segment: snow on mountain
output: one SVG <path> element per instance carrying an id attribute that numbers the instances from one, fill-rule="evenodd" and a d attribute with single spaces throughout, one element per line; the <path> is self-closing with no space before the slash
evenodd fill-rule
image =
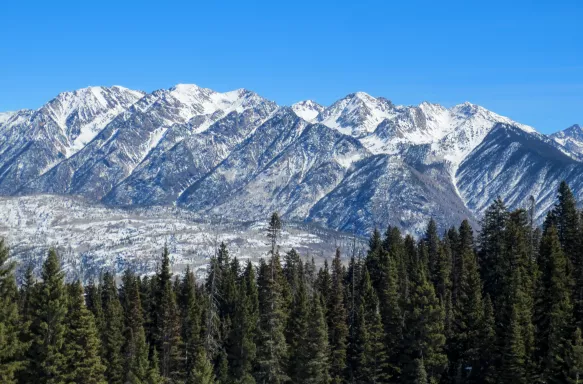
<path id="1" fill-rule="evenodd" d="M 428 162 L 439 161 L 447 161 L 455 168 L 482 140 L 496 123 L 514 124 L 527 132 L 534 132 L 533 128 L 518 123 L 468 102 L 453 107 L 449 109 L 437 104 L 424 102 L 417 106 L 396 106 L 386 99 L 373 97 L 365 93 L 359 92 L 347 96 L 321 112 L 316 120 L 343 133 L 359 138 L 366 148 L 376 154 L 396 154 L 402 152 L 411 146 L 418 145 L 431 144 Z"/>
<path id="2" fill-rule="evenodd" d="M 562 131 L 550 135 L 550 138 L 564 147 L 569 151 L 577 155 L 583 155 L 583 127 L 577 124 L 576 124 Z"/>
<path id="3" fill-rule="evenodd" d="M 180 84 L 146 94 L 119 87 L 91 87 L 61 94 L 38 110 L 25 110 L 0 114 L 0 195 L 53 194 L 80 195 L 93 201 L 136 209 L 146 206 L 179 206 L 206 217 L 221 217 L 227 220 L 259 220 L 273 211 L 279 211 L 286 220 L 316 222 L 333 229 L 352 231 L 363 234 L 375 227 L 395 225 L 410 233 L 419 234 L 429 217 L 435 217 L 441 229 L 456 224 L 465 217 L 476 223 L 487 205 L 500 194 L 513 208 L 529 193 L 534 193 L 544 209 L 551 202 L 557 180 L 565 178 L 578 185 L 579 159 L 583 158 L 583 132 L 578 126 L 548 137 L 509 119 L 467 102 L 450 108 L 425 102 L 417 106 L 395 105 L 385 98 L 376 98 L 362 92 L 350 94 L 325 108 L 309 99 L 284 108 L 248 90 L 240 89 L 222 93 L 190 84 Z M 541 148 L 553 148 L 552 155 L 541 155 Z"/>
<path id="4" fill-rule="evenodd" d="M 155 270 L 164 246 L 168 247 L 173 268 L 178 273 L 188 265 L 202 273 L 214 251 L 217 242 L 226 242 L 231 255 L 243 260 L 250 259 L 255 262 L 269 254 L 270 242 L 266 235 L 267 217 L 255 222 L 219 223 L 201 219 L 191 212 L 169 207 L 128 210 L 112 208 L 71 197 L 48 195 L 0 198 L 0 209 L 3 213 L 3 219 L 0 223 L 0 234 L 10 245 L 12 256 L 23 261 L 20 265 L 22 270 L 31 264 L 39 271 L 48 249 L 52 247 L 59 251 L 69 278 L 87 281 L 97 277 L 104 269 L 120 273 L 129 267 L 140 273 L 150 273 Z M 284 225 L 279 242 L 282 252 L 286 252 L 293 247 L 304 257 L 308 252 L 320 265 L 324 258 L 333 257 L 336 245 L 348 252 L 352 246 L 353 239 L 348 235 L 311 226 L 287 221 Z M 358 248 L 365 247 L 361 239 L 356 239 Z"/>
<path id="5" fill-rule="evenodd" d="M 530 196 L 535 197 L 537 219 L 542 220 L 555 201 L 557 188 L 562 180 L 567 181 L 578 200 L 583 200 L 583 164 L 568 156 L 552 144 L 551 140 L 544 140 L 537 132 L 528 132 L 508 124 L 497 124 L 474 151 L 461 163 L 456 176 L 458 189 L 467 206 L 479 218 L 496 197 L 500 196 L 509 209 L 526 208 Z"/>
<path id="6" fill-rule="evenodd" d="M 319 114 L 317 121 L 332 128 L 339 130 L 341 133 L 360 138 L 374 131 L 383 120 L 395 116 L 394 108 L 391 102 L 383 98 L 375 98 L 363 92 L 358 92 L 349 95 L 333 104 Z"/>
<path id="7" fill-rule="evenodd" d="M 475 148 L 481 143 L 484 138 L 493 128 L 498 123 L 509 124 L 519 128 L 524 131 L 530 133 L 537 132 L 531 127 L 515 122 L 508 118 L 492 112 L 480 106 L 466 102 L 450 109 L 448 119 L 443 130 L 446 134 L 435 143 L 432 146 L 433 155 L 442 158 L 451 164 L 456 166 Z"/>
<path id="8" fill-rule="evenodd" d="M 0 126 L 4 125 L 7 122 L 18 112 L 10 111 L 8 112 L 1 112 L 0 115 Z"/>
<path id="9" fill-rule="evenodd" d="M 218 191 L 226 184 L 229 189 L 222 190 L 220 195 L 213 194 L 215 201 L 204 208 L 210 213 L 228 218 L 245 217 L 255 219 L 266 216 L 271 212 L 278 211 L 284 219 L 301 220 L 305 219 L 313 205 L 335 188 L 341 182 L 353 163 L 369 155 L 368 151 L 354 138 L 341 134 L 335 130 L 320 124 L 314 124 L 303 127 L 301 120 L 289 122 L 286 128 L 299 135 L 288 145 L 278 145 L 280 151 L 273 151 L 271 147 L 262 147 L 258 145 L 267 134 L 259 131 L 248 140 L 246 144 L 235 151 L 214 171 L 201 183 L 192 187 L 180 200 L 186 204 L 211 190 Z M 269 125 L 264 128 L 278 129 L 280 135 L 274 140 L 288 140 L 290 131 L 282 131 L 282 124 Z M 252 154 L 262 160 L 260 164 L 254 165 L 248 161 Z M 221 175 L 225 175 L 230 179 L 224 180 Z M 248 168 L 250 173 L 240 171 Z"/>
<path id="10" fill-rule="evenodd" d="M 65 155 L 68 157 L 77 152 L 93 139 L 97 133 L 101 130 L 118 115 L 144 96 L 144 92 L 132 90 L 119 86 L 111 87 L 89 87 L 70 92 L 63 92 L 40 109 L 41 113 L 51 117 L 63 131 L 70 142 Z"/>
<path id="11" fill-rule="evenodd" d="M 164 146 L 168 132 L 178 125 L 188 124 L 189 129 L 179 137 L 173 137 L 173 141 L 166 148 L 181 140 L 186 135 L 205 131 L 210 125 L 223 117 L 226 110 L 243 111 L 246 107 L 251 107 L 264 100 L 254 93 L 246 90 L 239 90 L 222 94 L 194 85 L 179 85 L 169 90 L 159 90 L 145 96 L 130 108 L 119 115 L 113 120 L 87 145 L 73 156 L 60 163 L 37 179 L 25 186 L 20 193 L 55 193 L 78 194 L 98 200 L 103 198 L 118 184 L 127 178 L 148 156 L 159 145 Z"/>
<path id="12" fill-rule="evenodd" d="M 253 131 L 270 117 L 277 109 L 276 104 L 263 100 L 257 100 L 257 104 L 248 104 L 249 108 L 240 112 L 233 111 L 213 124 L 205 131 L 198 133 L 188 125 L 176 125 L 170 128 L 159 143 L 125 180 L 116 186 L 103 200 L 108 203 L 118 205 L 153 205 L 172 204 L 185 189 L 202 177 L 229 155 L 234 148 L 249 136 Z"/>
<path id="13" fill-rule="evenodd" d="M 13 126 L 17 126 L 26 122 L 29 120 L 34 111 L 25 109 L 21 110 L 0 113 L 0 130 L 8 130 Z"/>
<path id="14" fill-rule="evenodd" d="M 414 162 L 407 156 L 403 157 L 379 154 L 364 159 L 356 164 L 336 188 L 315 204 L 309 214 L 308 221 L 318 223 L 332 229 L 364 234 L 376 229 L 385 228 L 389 225 L 397 226 L 406 232 L 417 236 L 421 235 L 425 229 L 429 218 L 435 218 L 441 230 L 446 230 L 451 225 L 458 225 L 464 219 L 468 218 L 472 224 L 476 224 L 475 218 L 456 193 L 445 168 L 441 163 L 428 166 Z"/>
<path id="15" fill-rule="evenodd" d="M 304 100 L 306 101 L 301 101 L 292 105 L 291 108 L 298 116 L 307 121 L 310 122 L 314 121 L 318 116 L 325 108 L 321 105 L 311 100 Z"/>

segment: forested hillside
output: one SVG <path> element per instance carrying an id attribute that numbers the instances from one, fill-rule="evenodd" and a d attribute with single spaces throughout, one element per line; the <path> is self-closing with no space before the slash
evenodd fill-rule
<path id="1" fill-rule="evenodd" d="M 0 383 L 199 383 L 272 383 L 412 383 L 579 383 L 583 368 L 583 214 L 577 210 L 575 200 L 566 182 L 559 187 L 557 204 L 549 212 L 541 229 L 534 226 L 532 213 L 524 210 L 508 211 L 500 198 L 486 209 L 480 232 L 475 234 L 467 220 L 441 234 L 431 219 L 422 238 L 404 237 L 396 226 L 371 233 L 367 254 L 342 255 L 339 250 L 319 269 L 312 259 L 293 250 L 281 255 L 279 251 L 281 220 L 275 212 L 271 217 L 266 235 L 271 242 L 269 255 L 257 265 L 230 256 L 228 248 L 222 244 L 211 259 L 206 278 L 198 281 L 190 268 L 180 275 L 172 275 L 168 252 L 164 249 L 156 275 L 141 276 L 129 269 L 120 277 L 106 271 L 98 280 L 84 287 L 78 282 L 66 282 L 58 253 L 49 250 L 40 278 L 35 277 L 30 269 L 21 285 L 17 286 L 7 243 L 0 243 Z"/>

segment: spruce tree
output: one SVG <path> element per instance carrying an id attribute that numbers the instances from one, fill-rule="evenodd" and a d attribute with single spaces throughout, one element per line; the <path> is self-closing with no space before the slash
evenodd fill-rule
<path id="1" fill-rule="evenodd" d="M 552 211 L 553 223 L 556 228 L 561 246 L 567 260 L 567 267 L 569 272 L 573 277 L 574 289 L 573 299 L 575 318 L 579 325 L 583 325 L 583 244 L 581 234 L 583 229 L 580 222 L 580 216 L 577 210 L 575 197 L 566 182 L 562 181 L 558 190 L 557 202 Z"/>
<path id="2" fill-rule="evenodd" d="M 196 281 L 194 274 L 188 265 L 182 280 L 179 298 L 179 305 L 181 313 L 182 323 L 182 336 L 184 353 L 184 368 L 186 372 L 190 372 L 194 365 L 194 357 L 198 348 L 202 345 L 201 338 L 202 305 L 201 300 L 197 295 Z"/>
<path id="3" fill-rule="evenodd" d="M 318 272 L 316 283 L 317 290 L 318 290 L 321 296 L 326 308 L 331 294 L 332 284 L 331 276 L 330 274 L 328 260 L 324 260 L 324 265 Z"/>
<path id="4" fill-rule="evenodd" d="M 522 327 L 520 323 L 518 305 L 514 305 L 511 316 L 509 327 L 506 331 L 505 342 L 502 357 L 502 365 L 500 382 L 506 384 L 525 384 L 527 380 L 525 369 L 526 363 L 526 353 L 524 345 Z"/>
<path id="5" fill-rule="evenodd" d="M 439 258 L 444 256 L 440 254 L 440 243 L 439 236 L 437 232 L 437 225 L 434 219 L 432 217 L 428 224 L 423 241 L 426 246 L 428 254 L 428 270 L 429 276 L 434 285 L 438 284 L 438 277 L 437 275 L 439 266 L 437 265 L 440 263 Z M 438 297 L 440 292 L 438 290 Z"/>
<path id="6" fill-rule="evenodd" d="M 359 317 L 358 323 L 360 327 L 359 333 L 362 339 L 361 341 L 360 354 L 357 374 L 355 375 L 360 382 L 375 383 L 381 383 L 389 381 L 389 365 L 388 356 L 385 343 L 385 336 L 380 314 L 377 295 L 372 286 L 368 272 L 365 267 L 361 290 Z"/>
<path id="7" fill-rule="evenodd" d="M 572 307 L 570 287 L 570 280 L 567 269 L 568 262 L 561 247 L 557 231 L 553 225 L 545 229 L 540 247 L 539 262 L 542 273 L 539 284 L 537 316 L 537 354 L 541 360 L 542 374 L 546 381 L 567 381 L 568 370 L 566 364 L 570 341 L 572 334 Z"/>
<path id="8" fill-rule="evenodd" d="M 33 310 L 32 305 L 32 299 L 34 292 L 34 288 L 36 283 L 33 271 L 33 265 L 29 264 L 25 271 L 23 282 L 20 288 L 19 293 L 19 310 L 21 314 L 23 321 L 28 324 L 32 319 Z M 0 255 L 4 255 L 4 247 L 3 243 L 0 243 Z M 0 256 L 1 260 L 3 256 Z"/>
<path id="9" fill-rule="evenodd" d="M 146 382 L 148 384 L 155 384 L 164 383 L 163 379 L 160 374 L 159 365 L 159 359 L 158 354 L 155 348 L 152 351 L 150 358 L 150 362 Z"/>
<path id="10" fill-rule="evenodd" d="M 64 274 L 61 269 L 59 259 L 56 251 L 50 250 L 48 256 L 43 265 L 41 279 L 35 292 L 33 300 L 34 315 L 31 325 L 32 344 L 28 351 L 29 365 L 27 369 L 28 380 L 44 384 L 51 384 L 64 383 L 66 379 L 65 371 L 66 361 L 63 351 L 63 345 L 65 341 L 65 334 L 66 328 L 65 319 L 67 311 L 67 295 L 64 283 Z"/>
<path id="11" fill-rule="evenodd" d="M 272 383 L 277 384 L 286 382 L 289 378 L 286 374 L 287 347 L 284 334 L 286 317 L 283 311 L 284 306 L 282 293 L 279 255 L 276 251 L 267 263 L 262 258 L 259 270 L 258 283 L 259 315 L 257 345 L 257 368 L 255 372 L 256 383 Z"/>
<path id="12" fill-rule="evenodd" d="M 258 310 L 258 295 L 254 268 L 250 261 L 248 261 L 244 273 L 240 280 L 238 292 L 239 296 L 234 316 L 233 327 L 230 338 L 228 355 L 230 370 L 230 375 L 233 382 L 244 384 L 254 383 L 255 379 L 252 375 L 255 363 L 257 350 L 255 341 L 257 332 Z"/>
<path id="13" fill-rule="evenodd" d="M 180 318 L 172 283 L 172 274 L 170 270 L 169 250 L 165 247 L 163 253 L 161 266 L 156 276 L 156 291 L 154 303 L 154 335 L 155 346 L 158 351 L 160 359 L 160 370 L 162 377 L 170 379 L 175 379 L 179 376 L 179 372 L 181 362 L 180 353 L 181 342 L 180 335 Z"/>
<path id="14" fill-rule="evenodd" d="M 378 273 L 380 270 L 380 266 L 382 254 L 384 251 L 383 247 L 383 243 L 380 232 L 375 228 L 369 240 L 369 249 L 365 259 L 365 265 L 371 275 L 371 279 L 374 287 L 377 289 L 381 281 L 381 277 Z"/>
<path id="15" fill-rule="evenodd" d="M 331 285 L 327 305 L 328 307 L 326 316 L 328 329 L 330 350 L 330 374 L 332 383 L 342 383 L 344 377 L 346 366 L 346 354 L 348 330 L 347 325 L 347 317 L 344 298 L 345 290 L 343 284 L 343 272 L 339 249 L 337 249 L 335 257 L 332 264 Z"/>
<path id="16" fill-rule="evenodd" d="M 83 295 L 83 289 L 79 281 L 68 286 L 68 309 L 65 321 L 66 331 L 64 345 L 64 354 L 66 362 L 65 369 L 67 382 L 75 383 L 98 384 L 105 384 L 106 382 L 104 373 L 105 369 L 100 356 L 100 341 L 92 313 L 86 307 Z"/>
<path id="17" fill-rule="evenodd" d="M 13 271 L 14 265 L 8 261 L 9 256 L 9 252 L 2 239 L 0 242 L 0 382 L 8 384 L 16 383 L 17 373 L 25 367 L 24 354 L 28 346 L 21 338 L 23 321 L 27 327 L 30 309 L 28 297 L 32 288 L 30 287 L 24 291 L 26 295 L 26 305 L 22 306 L 26 309 L 21 317 L 19 313 L 18 302 L 18 293 Z"/>
<path id="18" fill-rule="evenodd" d="M 188 384 L 214 384 L 217 382 L 213 371 L 213 367 L 203 348 L 200 348 L 197 354 L 194 366 L 190 373 L 186 382 Z"/>
<path id="19" fill-rule="evenodd" d="M 444 320 L 445 316 L 444 309 L 435 295 L 433 285 L 428 281 L 423 260 L 419 260 L 412 265 L 411 286 L 411 292 L 405 308 L 405 328 L 403 342 L 403 374 L 402 379 L 406 382 L 414 382 L 418 367 L 419 359 L 423 359 L 423 363 L 429 382 L 438 381 L 447 367 L 447 357 L 444 352 L 445 338 Z"/>
<path id="20" fill-rule="evenodd" d="M 149 365 L 148 358 L 148 347 L 146 340 L 145 331 L 143 325 L 143 310 L 141 304 L 138 279 L 133 273 L 126 271 L 124 278 L 124 284 L 123 288 L 124 296 L 124 319 L 125 317 L 123 356 L 124 358 L 124 372 L 125 382 L 136 383 L 143 383 L 147 378 Z"/>
<path id="21" fill-rule="evenodd" d="M 292 382 L 301 382 L 305 368 L 307 362 L 303 353 L 303 347 L 307 341 L 308 325 L 310 310 L 306 287 L 302 276 L 297 276 L 296 286 L 297 285 L 286 330 L 286 337 L 288 348 L 289 357 L 288 374 Z"/>
<path id="22" fill-rule="evenodd" d="M 477 382 L 488 384 L 496 383 L 497 371 L 494 360 L 496 348 L 496 342 L 495 319 L 493 311 L 493 307 L 489 296 L 487 294 L 483 301 L 483 313 L 482 330 L 480 334 L 481 337 L 479 347 L 479 362 L 478 366 L 479 370 L 476 374 L 470 376 L 478 378 Z"/>
<path id="23" fill-rule="evenodd" d="M 570 348 L 570 352 L 568 360 L 569 372 L 569 383 L 578 384 L 582 381 L 583 377 L 583 339 L 581 329 L 577 328 L 574 333 L 572 342 Z"/>
<path id="24" fill-rule="evenodd" d="M 318 294 L 314 294 L 311 299 L 305 343 L 299 347 L 304 351 L 301 354 L 305 363 L 303 375 L 303 382 L 307 384 L 328 384 L 330 381 L 328 355 L 328 338 L 324 313 L 321 299 Z"/>
<path id="25" fill-rule="evenodd" d="M 482 302 L 481 283 L 476 256 L 473 249 L 465 245 L 460 248 L 460 275 L 458 279 L 458 298 L 454 310 L 454 319 L 450 347 L 453 371 L 451 375 L 461 377 L 466 382 L 473 382 L 481 371 L 479 365 L 482 339 L 484 306 Z"/>
<path id="26" fill-rule="evenodd" d="M 94 316 L 96 327 L 100 336 L 100 338 L 103 333 L 104 325 L 104 318 L 102 300 L 102 283 L 96 285 L 91 281 L 85 288 L 85 299 L 87 307 L 90 310 Z M 100 276 L 99 283 L 102 279 Z"/>
<path id="27" fill-rule="evenodd" d="M 101 292 L 101 298 L 103 309 L 103 327 L 101 335 L 102 345 L 102 355 L 106 368 L 106 375 L 108 382 L 113 384 L 124 382 L 124 360 L 122 350 L 124 342 L 123 332 L 124 326 L 123 310 L 119 300 L 118 291 L 113 274 L 106 272 L 103 276 Z"/>
<path id="28" fill-rule="evenodd" d="M 399 296 L 403 298 L 407 296 L 408 288 L 408 267 L 407 258 L 405 252 L 405 245 L 401 233 L 397 227 L 388 227 L 383 244 L 384 248 L 389 255 L 394 264 L 397 275 Z"/>
<path id="29" fill-rule="evenodd" d="M 379 304 L 380 312 L 384 333 L 387 358 L 386 373 L 392 380 L 397 380 L 400 370 L 398 364 L 403 332 L 403 317 L 398 289 L 398 264 L 393 255 L 385 260 L 381 267 L 384 270 L 383 275 L 384 276 L 379 293 Z"/>
<path id="30" fill-rule="evenodd" d="M 502 200 L 498 198 L 487 208 L 482 221 L 482 229 L 480 233 L 479 242 L 480 247 L 479 256 L 480 268 L 484 285 L 484 293 L 490 295 L 496 315 L 503 313 L 500 309 L 502 305 L 501 301 L 503 297 L 503 293 L 507 290 L 505 277 L 508 272 L 507 258 L 505 253 L 506 245 L 506 238 L 505 231 L 508 220 L 508 213 Z"/>

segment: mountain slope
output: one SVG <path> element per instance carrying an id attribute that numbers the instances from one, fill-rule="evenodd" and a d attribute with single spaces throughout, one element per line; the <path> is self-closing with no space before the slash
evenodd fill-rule
<path id="1" fill-rule="evenodd" d="M 102 201 L 118 205 L 157 205 L 172 204 L 185 189 L 203 176 L 230 154 L 234 147 L 242 141 L 271 115 L 277 108 L 276 104 L 265 101 L 254 105 L 241 112 L 234 111 L 220 119 L 206 130 L 199 133 L 189 125 L 185 126 L 178 125 L 171 127 L 158 144 L 128 178 L 115 187 Z"/>
<path id="2" fill-rule="evenodd" d="M 436 218 L 441 230 L 467 217 L 476 225 L 486 206 L 500 194 L 515 208 L 531 194 L 535 195 L 543 213 L 552 203 L 557 182 L 564 178 L 578 188 L 583 144 L 583 131 L 577 125 L 550 137 L 469 102 L 448 108 L 426 102 L 416 106 L 396 105 L 383 97 L 373 97 L 363 92 L 352 93 L 326 108 L 309 99 L 284 108 L 244 88 L 222 93 L 189 84 L 179 84 L 169 89 L 161 89 L 148 94 L 119 87 L 91 87 L 61 94 L 39 109 L 0 113 L 0 195 L 51 194 L 79 195 L 111 205 L 130 207 L 179 205 L 202 215 L 230 220 L 260 220 L 273 211 L 279 211 L 287 220 L 316 222 L 329 227 L 364 234 L 376 226 L 397 225 L 406 231 L 418 234 L 429 217 Z"/>
<path id="3" fill-rule="evenodd" d="M 169 129 L 176 124 L 183 125 L 188 123 L 191 131 L 203 132 L 214 122 L 221 118 L 227 110 L 242 110 L 248 97 L 255 98 L 254 94 L 241 90 L 230 92 L 223 94 L 193 85 L 180 85 L 168 90 L 160 90 L 147 95 L 125 112 L 121 114 L 110 123 L 85 147 L 67 160 L 60 163 L 42 176 L 25 186 L 20 193 L 57 193 L 76 194 L 98 200 L 104 197 L 118 184 L 130 175 L 133 171 L 162 140 Z"/>
<path id="4" fill-rule="evenodd" d="M 141 92 L 129 90 L 125 88 L 115 86 L 110 88 L 100 87 L 90 87 L 71 92 L 64 92 L 36 111 L 24 110 L 2 119 L 0 143 L 0 193 L 11 194 L 30 181 L 61 161 L 74 154 L 88 142 L 116 116 L 128 108 L 143 96 Z"/>
<path id="5" fill-rule="evenodd" d="M 498 124 L 486 137 L 483 141 L 462 163 L 456 175 L 458 188 L 468 207 L 479 217 L 497 196 L 500 196 L 510 209 L 525 208 L 530 195 L 536 199 L 538 219 L 542 218 L 555 201 L 557 188 L 562 180 L 567 180 L 579 201 L 583 198 L 583 164 L 566 155 L 554 146 L 551 141 L 536 133 L 529 133 L 510 125 Z"/>

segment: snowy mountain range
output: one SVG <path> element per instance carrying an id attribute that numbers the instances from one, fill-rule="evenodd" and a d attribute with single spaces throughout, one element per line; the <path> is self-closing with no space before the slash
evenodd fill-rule
<path id="1" fill-rule="evenodd" d="M 91 87 L 60 94 L 39 109 L 0 113 L 0 195 L 11 196 L 50 194 L 79 196 L 108 206 L 140 209 L 153 206 L 177 206 L 201 217 L 212 217 L 227 221 L 263 220 L 270 212 L 279 211 L 285 220 L 318 224 L 333 230 L 365 234 L 373 228 L 396 225 L 411 233 L 419 234 L 430 217 L 435 218 L 442 229 L 468 218 L 476 226 L 485 208 L 500 195 L 511 209 L 524 206 L 530 194 L 535 198 L 539 219 L 551 207 L 559 181 L 567 180 L 579 199 L 583 199 L 583 128 L 577 125 L 549 136 L 474 104 L 464 103 L 450 108 L 425 102 L 417 106 L 397 106 L 387 99 L 360 92 L 350 94 L 326 108 L 310 99 L 290 106 L 281 106 L 245 89 L 222 93 L 192 85 L 181 84 L 172 88 L 146 93 L 119 87 Z"/>

